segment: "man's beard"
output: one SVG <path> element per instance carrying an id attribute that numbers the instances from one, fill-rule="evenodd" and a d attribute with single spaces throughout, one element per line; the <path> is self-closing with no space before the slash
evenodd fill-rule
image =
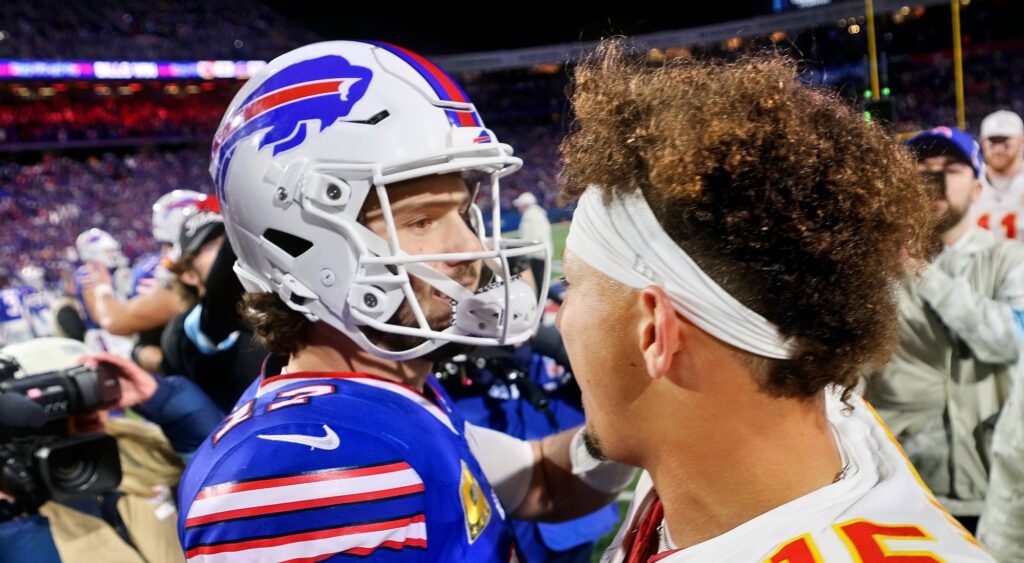
<path id="1" fill-rule="evenodd" d="M 608 459 L 601 446 L 600 440 L 592 431 L 585 427 L 582 433 L 583 443 L 588 453 L 594 458 L 601 461 L 607 461 Z"/>
<path id="2" fill-rule="evenodd" d="M 936 201 L 941 200 L 946 202 L 946 209 L 933 223 L 935 236 L 941 235 L 959 223 L 967 212 L 967 209 L 956 209 L 947 197 L 945 178 L 944 174 L 940 172 L 921 172 L 926 187 L 931 198 Z"/>
<path id="3" fill-rule="evenodd" d="M 935 224 L 935 232 L 937 235 L 941 235 L 957 225 L 963 218 L 966 212 L 947 207 L 946 212 L 939 218 Z"/>
<path id="4" fill-rule="evenodd" d="M 367 326 L 362 329 L 369 339 L 378 346 L 390 351 L 408 350 L 427 342 L 428 338 L 386 332 Z M 473 346 L 453 343 L 447 343 L 432 351 L 417 358 L 435 362 L 469 351 Z M 419 326 L 411 304 L 405 299 L 399 308 L 386 324 L 415 328 Z M 420 279 L 410 276 L 413 292 L 422 308 L 426 308 L 423 303 L 430 303 L 429 308 L 437 305 L 433 303 L 435 288 Z M 431 315 L 427 315 L 426 319 L 431 330 L 442 331 L 453 323 L 453 307 L 448 310 Z M 447 276 L 454 280 L 460 280 L 471 276 L 476 279 L 480 280 L 480 269 L 479 262 L 460 265 Z M 487 282 L 480 282 L 479 287 Z M 490 272 L 485 268 L 485 272 Z"/>
<path id="5" fill-rule="evenodd" d="M 1010 169 L 1014 165 L 1015 161 L 1014 157 L 1009 154 L 1006 155 L 990 156 L 989 161 L 985 163 L 996 173 L 1003 173 Z"/>

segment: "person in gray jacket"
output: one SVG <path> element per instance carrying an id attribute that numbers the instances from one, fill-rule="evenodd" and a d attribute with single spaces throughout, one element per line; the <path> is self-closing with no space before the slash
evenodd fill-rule
<path id="1" fill-rule="evenodd" d="M 992 458 L 989 488 L 985 501 L 985 507 L 978 525 L 977 537 L 998 561 L 1024 561 L 1024 385 L 1018 377 L 1014 384 L 1011 396 L 1001 411 L 992 442 Z"/>
<path id="2" fill-rule="evenodd" d="M 972 533 L 984 506 L 991 464 L 991 436 L 999 412 L 1009 394 L 1011 375 L 1019 358 L 1024 316 L 1024 244 L 999 238 L 973 224 L 968 211 L 980 192 L 981 159 L 979 146 L 970 135 L 951 127 L 938 127 L 909 139 L 908 146 L 918 155 L 919 171 L 929 177 L 935 189 L 935 254 L 930 263 L 907 263 L 908 275 L 900 287 L 900 344 L 884 370 L 868 378 L 865 395 L 899 440 L 921 476 L 939 500 Z"/>

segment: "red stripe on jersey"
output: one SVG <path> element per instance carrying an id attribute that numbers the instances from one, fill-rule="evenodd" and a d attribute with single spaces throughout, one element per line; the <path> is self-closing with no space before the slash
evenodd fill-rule
<path id="1" fill-rule="evenodd" d="M 190 559 L 200 555 L 210 555 L 228 552 L 244 551 L 250 549 L 276 547 L 293 543 L 324 539 L 348 535 L 402 528 L 417 523 L 425 523 L 425 517 L 422 513 L 413 516 L 394 520 L 319 530 L 259 539 L 213 545 L 198 546 L 186 552 L 186 558 Z"/>
<path id="2" fill-rule="evenodd" d="M 347 550 L 343 553 L 364 556 L 369 555 L 379 548 L 388 548 L 396 550 L 400 550 L 406 547 L 414 547 L 427 548 L 427 543 L 425 539 L 415 538 L 410 538 L 402 542 L 392 540 L 388 540 L 373 548 L 364 548 L 358 547 Z M 308 558 L 295 558 L 280 563 L 315 563 L 325 560 L 337 554 L 331 553 Z"/>
<path id="3" fill-rule="evenodd" d="M 372 379 L 391 384 L 395 386 L 412 392 L 432 402 L 429 398 L 420 391 L 408 385 L 378 375 L 354 372 L 300 372 L 278 375 L 264 378 L 259 385 L 261 389 L 271 384 L 282 381 L 293 380 L 347 379 Z"/>
<path id="4" fill-rule="evenodd" d="M 410 538 L 402 542 L 388 540 L 381 543 L 378 547 L 385 547 L 393 549 L 401 549 L 404 547 L 420 547 L 425 548 L 427 547 L 427 543 L 425 539 L 417 538 Z M 365 556 L 371 554 L 377 548 L 357 547 L 346 551 L 345 553 Z"/>
<path id="5" fill-rule="evenodd" d="M 390 464 L 334 471 L 327 471 L 266 479 L 234 483 L 225 483 L 204 488 L 197 495 L 195 500 L 199 500 L 232 493 L 306 483 L 327 481 L 402 471 L 412 468 L 405 462 L 398 462 Z"/>
<path id="6" fill-rule="evenodd" d="M 285 512 L 355 503 L 404 496 L 425 491 L 424 484 L 418 484 L 377 491 L 373 491 L 283 503 L 231 510 L 186 519 L 185 528 L 204 525 L 209 523 Z"/>

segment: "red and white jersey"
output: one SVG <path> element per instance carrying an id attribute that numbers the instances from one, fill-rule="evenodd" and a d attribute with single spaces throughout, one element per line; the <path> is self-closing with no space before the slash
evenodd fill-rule
<path id="1" fill-rule="evenodd" d="M 996 187 L 985 174 L 982 179 L 982 189 L 980 197 L 972 206 L 970 212 L 976 223 L 981 227 L 992 231 L 1008 239 L 1024 241 L 1024 172 L 1011 179 L 1008 185 L 1001 183 L 1002 187 Z"/>
<path id="2" fill-rule="evenodd" d="M 943 562 L 990 562 L 994 561 L 962 527 L 941 507 L 921 481 L 887 428 L 865 401 L 858 396 L 851 398 L 852 411 L 846 412 L 837 394 L 829 393 L 826 413 L 834 427 L 846 468 L 841 480 L 769 511 L 719 536 L 689 547 L 676 548 L 663 536 L 658 553 L 645 562 L 669 563 L 723 561 L 734 563 L 760 562 L 777 563 L 857 563 L 886 561 Z M 624 525 L 602 558 L 603 563 L 625 562 L 637 528 L 651 529 L 648 510 L 657 499 L 650 475 L 644 472 Z"/>

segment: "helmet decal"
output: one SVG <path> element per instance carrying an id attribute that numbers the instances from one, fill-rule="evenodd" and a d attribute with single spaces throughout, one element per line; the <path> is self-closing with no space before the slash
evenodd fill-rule
<path id="1" fill-rule="evenodd" d="M 372 71 L 368 68 L 352 65 L 342 56 L 329 55 L 289 65 L 268 79 L 239 105 L 221 128 L 213 142 L 212 157 L 217 172 L 214 178 L 220 199 L 225 199 L 222 187 L 236 143 L 260 130 L 269 128 L 260 141 L 260 149 L 272 144 L 274 156 L 299 146 L 306 138 L 305 124 L 307 120 L 320 120 L 320 132 L 332 125 L 340 118 L 348 115 L 354 106 L 365 94 L 372 79 Z"/>

